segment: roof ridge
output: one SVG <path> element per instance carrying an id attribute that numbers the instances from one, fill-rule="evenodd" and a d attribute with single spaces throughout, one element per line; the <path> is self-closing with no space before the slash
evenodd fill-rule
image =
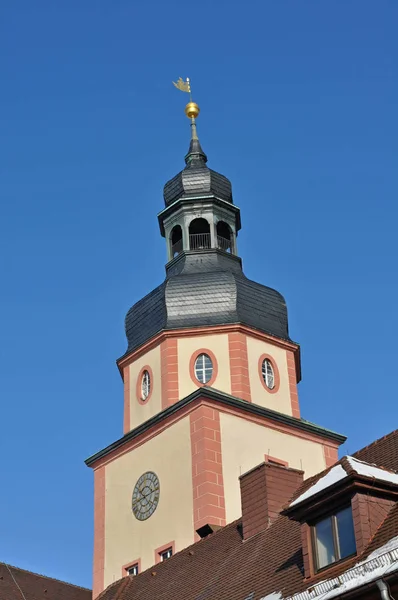
<path id="1" fill-rule="evenodd" d="M 133 578 L 129 577 L 130 576 L 125 576 L 124 579 L 125 580 L 123 584 L 123 581 L 116 593 L 114 600 L 116 600 L 121 597 L 121 596 L 125 589 L 126 588 L 128 587 L 130 582 Z"/>
<path id="2" fill-rule="evenodd" d="M 352 456 L 355 458 L 357 454 L 366 450 L 376 445 L 382 441 L 383 441 L 391 436 L 396 435 L 398 434 L 398 429 L 396 429 L 381 437 L 367 445 L 357 450 Z"/>
<path id="3" fill-rule="evenodd" d="M 5 565 L 6 567 L 27 573 L 49 580 L 55 581 L 66 585 L 85 590 L 90 591 L 92 591 L 91 588 L 86 588 L 88 587 L 81 586 L 56 578 L 39 573 L 18 567 L 15 566 L 5 562 L 0 561 L 0 565 Z"/>
<path id="4" fill-rule="evenodd" d="M 350 459 L 354 459 L 353 460 L 365 465 L 371 466 L 383 471 L 388 472 L 386 473 L 398 474 L 398 471 L 390 468 L 387 468 L 378 464 L 374 462 L 370 462 L 359 459 L 352 455 L 348 455 L 342 458 Z"/>
<path id="5" fill-rule="evenodd" d="M 320 479 L 328 474 L 334 467 L 338 465 L 342 465 L 343 459 L 347 457 L 345 455 L 332 465 L 317 473 L 303 480 L 302 484 L 296 488 L 286 506 L 288 506 L 298 498 L 302 494 L 306 492 L 313 484 L 317 483 Z"/>
<path id="6" fill-rule="evenodd" d="M 126 575 L 127 576 L 123 576 L 119 579 L 108 584 L 99 594 L 96 598 L 96 600 L 100 600 L 101 598 L 105 596 L 106 592 L 112 588 L 113 587 L 120 586 L 123 581 L 126 580 L 128 581 L 131 577 Z"/>

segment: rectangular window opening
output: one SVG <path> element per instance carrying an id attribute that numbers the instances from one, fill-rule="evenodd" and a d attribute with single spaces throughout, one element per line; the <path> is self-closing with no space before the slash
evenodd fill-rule
<path id="1" fill-rule="evenodd" d="M 356 547 L 352 513 L 351 505 L 316 523 L 312 528 L 314 547 L 315 564 L 317 571 L 327 566 L 352 555 L 356 553 Z"/>
<path id="2" fill-rule="evenodd" d="M 135 576 L 139 574 L 139 566 L 137 562 L 136 564 L 132 565 L 126 569 L 128 575 Z"/>
<path id="3" fill-rule="evenodd" d="M 169 559 L 172 555 L 172 547 L 171 547 L 159 553 L 160 559 L 162 561 Z"/>

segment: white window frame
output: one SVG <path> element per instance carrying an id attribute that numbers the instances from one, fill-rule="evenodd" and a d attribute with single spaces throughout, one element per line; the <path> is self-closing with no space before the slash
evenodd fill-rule
<path id="1" fill-rule="evenodd" d="M 169 559 L 173 555 L 173 551 L 171 546 L 170 548 L 167 548 L 167 549 L 160 552 L 160 561 L 162 562 L 165 560 Z"/>
<path id="2" fill-rule="evenodd" d="M 135 576 L 139 574 L 139 566 L 137 562 L 126 569 L 128 575 L 133 576 Z"/>
<path id="3" fill-rule="evenodd" d="M 196 357 L 194 365 L 194 371 L 196 379 L 202 384 L 206 384 L 212 379 L 214 371 L 214 367 L 213 362 L 210 356 L 204 352 Z M 205 363 L 207 357 L 210 362 L 211 367 L 206 368 Z M 206 380 L 206 371 L 210 371 L 210 377 Z M 201 364 L 198 363 L 201 361 Z"/>
<path id="4" fill-rule="evenodd" d="M 150 394 L 151 388 L 151 377 L 149 372 L 146 368 L 142 373 L 141 382 L 141 400 L 143 401 L 147 400 Z"/>
<path id="5" fill-rule="evenodd" d="M 268 389 L 273 390 L 275 387 L 275 371 L 271 361 L 267 358 L 263 358 L 265 359 L 262 362 L 262 374 L 263 380 Z"/>

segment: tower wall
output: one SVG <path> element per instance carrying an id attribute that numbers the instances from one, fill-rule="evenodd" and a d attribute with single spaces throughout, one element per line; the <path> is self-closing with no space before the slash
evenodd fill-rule
<path id="1" fill-rule="evenodd" d="M 289 376 L 287 350 L 267 341 L 247 335 L 246 337 L 251 399 L 256 404 L 287 414 L 298 417 L 296 406 L 293 406 L 289 381 Z M 275 376 L 275 389 L 269 390 L 264 384 L 261 372 L 261 366 L 263 358 L 267 358 L 272 362 Z M 298 378 L 294 367 L 294 371 L 292 374 L 295 380 Z"/>
<path id="2" fill-rule="evenodd" d="M 128 364 L 123 368 L 125 391 L 124 434 L 132 429 L 201 387 L 194 374 L 194 363 L 197 356 L 202 353 L 207 353 L 212 359 L 214 372 L 212 380 L 205 385 L 246 401 L 299 418 L 300 414 L 297 390 L 297 374 L 294 356 L 297 346 L 277 340 L 243 326 L 217 327 L 212 328 L 174 331 L 165 338 L 161 335 L 154 339 L 147 350 L 141 350 L 128 358 Z M 272 390 L 267 388 L 262 378 L 261 365 L 264 357 L 271 361 L 275 377 L 275 386 Z M 140 383 L 142 374 L 146 368 L 151 375 L 151 390 L 149 398 L 145 401 L 140 400 Z"/>
<path id="3" fill-rule="evenodd" d="M 164 546 L 173 546 L 176 552 L 194 542 L 192 469 L 190 427 L 189 417 L 185 417 L 170 427 L 105 466 L 105 533 L 104 556 L 104 587 L 126 574 L 123 566 L 139 560 L 143 571 L 157 562 L 157 549 Z M 137 479 L 147 471 L 154 471 L 158 477 L 160 484 L 160 495 L 158 507 L 148 520 L 138 521 L 132 513 L 132 492 Z"/>
<path id="4" fill-rule="evenodd" d="M 195 377 L 193 368 L 194 362 L 198 355 L 202 353 L 208 354 L 212 360 L 215 377 L 210 386 L 231 395 L 231 375 L 229 359 L 228 334 L 224 333 L 214 334 L 198 335 L 190 337 L 183 337 L 178 339 L 178 370 L 179 392 L 180 398 L 187 396 L 200 386 Z"/>
<path id="5" fill-rule="evenodd" d="M 331 442 L 317 435 L 245 410 L 244 405 L 224 406 L 207 398 L 204 391 L 198 400 L 150 426 L 119 447 L 99 459 L 95 467 L 95 546 L 93 572 L 94 597 L 112 582 L 127 574 L 126 565 L 139 564 L 142 571 L 159 561 L 159 549 L 171 547 L 176 553 L 198 539 L 197 530 L 205 525 L 222 526 L 238 518 L 241 514 L 239 476 L 255 465 L 267 460 L 305 471 L 305 478 L 323 470 L 333 460 L 337 460 L 338 442 Z M 150 517 L 142 522 L 132 512 L 132 495 L 136 483 L 146 471 L 154 472 L 159 480 L 160 492 L 158 505 Z"/>
<path id="6" fill-rule="evenodd" d="M 226 514 L 226 521 L 231 522 L 241 516 L 241 504 L 239 480 L 239 476 L 264 461 L 265 457 L 281 464 L 304 471 L 306 478 L 318 473 L 326 467 L 324 445 L 315 439 L 300 437 L 295 433 L 273 429 L 267 424 L 250 421 L 246 418 L 232 414 L 222 413 L 220 417 L 221 441 Z M 335 450 L 335 460 L 337 460 L 337 450 Z"/>
<path id="7" fill-rule="evenodd" d="M 147 420 L 162 410 L 161 363 L 161 348 L 160 344 L 138 357 L 125 368 L 124 373 L 125 399 L 124 433 L 129 431 L 138 424 Z M 142 376 L 144 369 L 149 371 L 151 379 L 151 388 L 149 398 L 145 401 L 141 401 L 140 386 Z"/>

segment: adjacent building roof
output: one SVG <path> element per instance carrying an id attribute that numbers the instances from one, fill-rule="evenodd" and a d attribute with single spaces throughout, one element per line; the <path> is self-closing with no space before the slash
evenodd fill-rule
<path id="1" fill-rule="evenodd" d="M 345 456 L 336 465 L 332 467 L 324 474 L 313 483 L 311 485 L 305 484 L 306 490 L 297 492 L 299 493 L 290 504 L 290 507 L 296 506 L 326 491 L 332 486 L 341 481 L 353 475 L 357 475 L 372 482 L 374 481 L 385 482 L 398 486 L 398 473 L 384 469 L 350 456 Z"/>
<path id="2" fill-rule="evenodd" d="M 367 463 L 366 469 L 369 475 L 369 466 L 372 472 L 370 479 L 375 478 L 375 472 L 379 475 L 378 479 L 382 481 L 386 477 L 392 477 L 395 483 L 397 483 L 398 459 L 398 430 L 395 430 L 386 436 L 377 440 L 368 446 L 356 452 L 352 457 L 345 457 L 333 466 L 320 473 L 306 479 L 293 496 L 290 505 L 296 505 L 305 500 L 306 497 L 322 491 L 322 489 L 344 478 L 351 468 L 355 472 L 360 473 L 365 472 L 360 463 Z M 348 466 L 346 461 L 348 459 Z"/>
<path id="3" fill-rule="evenodd" d="M 333 586 L 342 585 L 341 592 L 345 590 L 343 585 L 344 577 L 336 578 L 363 561 L 372 566 L 378 554 L 388 554 L 390 563 L 394 560 L 398 541 L 385 545 L 398 535 L 398 504 L 394 504 L 375 534 L 361 554 L 330 567 L 309 580 L 304 579 L 304 573 L 300 529 L 300 524 L 281 514 L 272 525 L 258 534 L 243 542 L 241 532 L 241 521 L 236 521 L 180 552 L 168 560 L 153 567 L 135 577 L 127 577 L 109 586 L 100 596 L 101 600 L 174 600 L 179 597 L 188 600 L 257 600 L 269 596 L 268 600 L 289 597 L 302 593 L 310 600 L 323 598 L 323 592 L 317 592 L 316 583 L 333 578 Z M 356 456 L 382 467 L 387 465 L 398 470 L 398 429 L 390 434 L 358 452 Z M 324 472 L 303 483 L 300 493 L 324 476 Z M 373 554 L 379 548 L 379 553 Z"/>
<path id="4" fill-rule="evenodd" d="M 0 600 L 91 600 L 92 596 L 91 590 L 73 585 L 68 583 L 18 568 L 4 563 L 0 563 Z"/>

